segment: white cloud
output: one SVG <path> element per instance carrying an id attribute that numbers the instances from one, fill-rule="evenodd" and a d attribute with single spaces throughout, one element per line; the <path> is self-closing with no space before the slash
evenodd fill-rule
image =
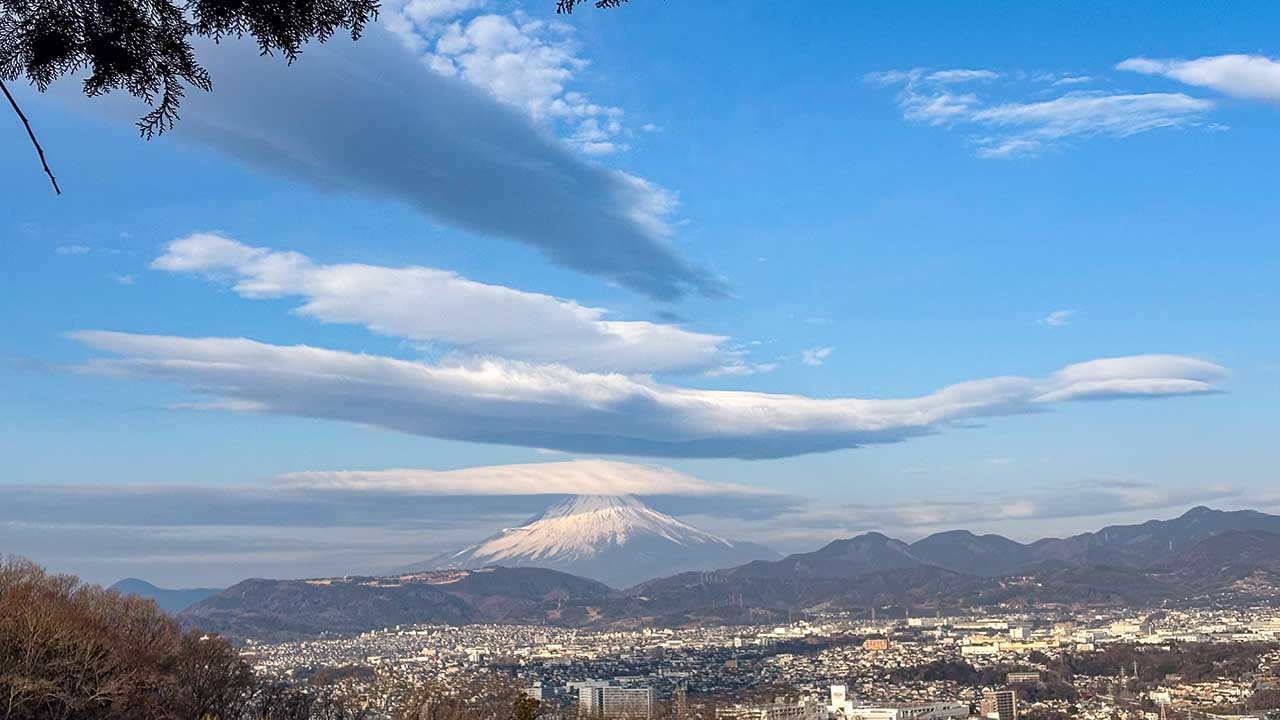
<path id="1" fill-rule="evenodd" d="M 774 371 L 781 365 L 777 362 L 755 363 L 745 363 L 739 361 L 713 368 L 703 373 L 704 377 L 714 378 L 723 377 L 740 377 L 766 373 Z"/>
<path id="2" fill-rule="evenodd" d="M 135 285 L 135 279 L 133 275 L 129 274 L 114 274 L 113 278 L 117 284 L 128 286 Z"/>
<path id="3" fill-rule="evenodd" d="M 574 37 L 575 28 L 567 23 L 528 18 L 521 12 L 475 14 L 487 3 L 464 0 L 423 2 L 415 0 L 398 7 L 395 2 L 383 11 L 393 16 L 392 25 L 410 48 L 423 52 L 427 65 L 440 74 L 458 77 L 490 93 L 494 98 L 527 112 L 538 122 L 563 122 L 568 130 L 565 139 L 587 155 L 604 155 L 628 148 L 620 139 L 630 134 L 622 124 L 623 109 L 599 104 L 582 92 L 569 88 L 590 62 L 582 57 Z"/>
<path id="4" fill-rule="evenodd" d="M 231 281 L 233 290 L 243 297 L 256 299 L 298 296 L 305 300 L 296 312 L 328 323 L 355 323 L 381 334 L 416 340 L 445 342 L 469 353 L 564 364 L 581 370 L 628 373 L 703 370 L 726 364 L 740 364 L 741 352 L 725 349 L 726 337 L 690 332 L 669 324 L 608 319 L 608 311 L 549 296 L 473 281 L 446 270 L 419 266 L 388 267 L 359 264 L 317 264 L 305 255 L 246 245 L 215 234 L 197 233 L 169 243 L 151 267 L 162 271 L 197 273 L 210 279 Z"/>
<path id="5" fill-rule="evenodd" d="M 1000 75 L 994 71 L 975 69 L 950 69 L 932 72 L 926 77 L 933 82 L 948 84 L 996 80 Z"/>
<path id="6" fill-rule="evenodd" d="M 833 348 L 829 347 L 820 347 L 803 350 L 801 360 L 804 364 L 812 366 L 819 366 L 823 364 L 829 355 L 833 352 Z"/>
<path id="7" fill-rule="evenodd" d="M 1194 98 L 1178 93 L 1114 94 L 1078 92 L 1071 93 L 1050 101 L 1027 103 L 1006 103 L 976 111 L 969 118 L 972 122 L 993 127 L 1012 129 L 1009 135 L 988 135 L 977 140 L 979 154 L 985 157 L 1000 158 L 1033 155 L 1061 140 L 1099 136 L 1122 138 L 1160 128 L 1177 128 L 1198 124 L 1215 105 L 1212 101 Z"/>
<path id="8" fill-rule="evenodd" d="M 93 249 L 83 245 L 65 245 L 56 247 L 54 252 L 59 255 L 72 256 L 79 256 L 89 254 Z"/>
<path id="9" fill-rule="evenodd" d="M 975 92 L 958 93 L 951 88 L 955 83 L 979 80 L 989 83 L 1001 77 L 988 71 L 952 70 L 931 72 L 918 68 L 914 70 L 873 73 L 867 78 L 882 85 L 902 85 L 897 97 L 904 119 L 934 126 L 963 127 L 970 131 L 968 139 L 980 157 L 989 158 L 1033 157 L 1068 140 L 1095 137 L 1123 138 L 1161 128 L 1182 128 L 1201 124 L 1205 115 L 1215 107 L 1214 102 L 1177 93 L 1136 93 L 1070 92 L 1051 100 L 1031 102 L 1010 101 L 995 103 Z M 1084 77 L 1061 77 L 1053 80 L 1055 86 L 1089 81 Z"/>
<path id="10" fill-rule="evenodd" d="M 324 191 L 353 192 L 404 203 L 430 217 L 480 235 L 517 241 L 538 248 L 551 262 L 602 278 L 660 300 L 675 300 L 692 292 L 718 298 L 727 295 L 725 281 L 683 257 L 670 243 L 677 195 L 640 177 L 589 161 L 528 116 L 466 82 L 432 72 L 381 23 L 369 27 L 358 43 L 343 40 L 311 45 L 294 65 L 260 54 L 253 41 L 230 38 L 200 46 L 201 58 L 218 84 L 216 93 L 191 93 L 185 98 L 183 120 L 173 131 L 174 139 L 200 143 L 261 170 L 300 180 Z M 60 91 L 65 102 L 83 108 L 110 107 L 119 118 L 136 118 L 134 102 L 120 96 L 86 99 L 72 88 Z"/>
<path id="11" fill-rule="evenodd" d="M 1062 309 L 1053 311 L 1038 321 L 1040 324 L 1052 327 L 1059 327 L 1067 325 L 1076 313 L 1075 309 Z"/>
<path id="12" fill-rule="evenodd" d="M 980 105 L 976 95 L 970 94 L 959 95 L 948 92 L 940 92 L 932 94 L 910 92 L 905 94 L 901 101 L 904 117 L 909 120 L 927 123 L 933 125 L 942 125 L 968 116 Z"/>
<path id="13" fill-rule="evenodd" d="M 1117 64 L 1117 69 L 1167 77 L 1192 86 L 1209 88 L 1230 96 L 1273 103 L 1280 103 L 1280 62 L 1263 56 L 1253 55 L 1234 54 L 1204 57 L 1190 60 L 1133 58 Z"/>
<path id="14" fill-rule="evenodd" d="M 172 382 L 220 399 L 255 403 L 260 412 L 345 421 L 431 437 L 591 453 L 678 457 L 781 457 L 902 440 L 939 431 L 942 426 L 967 419 L 1030 412 L 1060 401 L 1211 393 L 1227 372 L 1218 365 L 1186 357 L 1158 355 L 1105 359 L 1069 366 L 1048 378 L 1003 377 L 959 383 L 921 397 L 894 399 L 825 399 L 753 392 L 705 390 L 661 384 L 639 376 L 579 373 L 564 367 L 495 360 L 438 365 L 300 346 L 274 346 L 243 339 L 210 338 L 200 339 L 81 330 L 70 337 L 97 349 L 126 356 L 121 359 L 92 361 L 85 370 Z"/>
<path id="15" fill-rule="evenodd" d="M 1211 383 L 1226 376 L 1225 371 L 1217 365 L 1193 358 L 1169 355 L 1145 355 L 1116 358 L 1099 359 L 1071 365 L 1055 373 L 1037 401 L 1041 402 L 1147 396 L 1151 397 L 1213 391 Z"/>
<path id="16" fill-rule="evenodd" d="M 480 467 L 446 471 L 419 469 L 392 469 L 372 471 L 307 471 L 284 474 L 273 479 L 274 486 L 293 489 L 380 492 L 419 495 L 518 496 L 555 494 L 580 495 L 630 495 L 641 496 L 674 495 L 700 497 L 728 495 L 772 495 L 767 492 L 747 486 L 706 481 L 665 467 L 593 459 Z"/>

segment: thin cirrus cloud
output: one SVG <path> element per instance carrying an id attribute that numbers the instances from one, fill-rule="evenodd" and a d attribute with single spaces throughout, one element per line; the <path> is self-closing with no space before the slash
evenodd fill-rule
<path id="1" fill-rule="evenodd" d="M 184 117 L 172 133 L 177 138 L 207 146 L 251 166 L 300 180 L 325 190 L 351 192 L 403 202 L 430 217 L 481 234 L 517 241 L 537 248 L 553 262 L 601 278 L 659 300 L 675 300 L 692 293 L 716 298 L 728 295 L 724 280 L 688 260 L 671 243 L 676 195 L 641 177 L 593 163 L 528 115 L 462 79 L 439 75 L 381 24 L 371 27 L 360 40 L 311 43 L 296 64 L 261 56 L 252 41 L 231 39 L 201 48 L 202 58 L 218 84 L 216 93 L 191 93 L 184 99 Z M 132 117 L 136 107 L 114 98 L 86 100 L 67 91 L 66 100 L 87 108 L 93 102 L 108 103 L 121 117 Z"/>
<path id="2" fill-rule="evenodd" d="M 897 99 L 905 120 L 936 126 L 965 128 L 967 140 L 979 157 L 994 159 L 1034 157 L 1071 141 L 1099 137 L 1123 138 L 1163 128 L 1184 128 L 1201 124 L 1205 116 L 1217 106 L 1213 101 L 1191 97 L 1182 93 L 1127 93 L 1071 91 L 1049 100 L 992 102 L 988 92 L 981 92 L 973 86 L 987 85 L 1001 77 L 995 73 L 972 70 L 917 70 L 871 73 L 867 79 L 885 86 L 901 86 Z"/>
<path id="3" fill-rule="evenodd" d="M 1045 410 L 1057 402 L 1194 395 L 1214 392 L 1227 370 L 1207 361 L 1172 355 L 1150 355 L 1102 359 L 1071 365 L 1044 379 L 1011 376 L 959 383 L 923 396 L 900 399 L 820 399 L 803 396 L 687 388 L 619 374 L 582 373 L 565 367 L 486 358 L 456 364 L 432 364 L 301 346 L 275 346 L 240 338 L 188 338 L 81 330 L 70 337 L 93 348 L 124 357 L 89 361 L 84 371 L 174 383 L 215 398 L 212 407 L 269 414 L 338 420 L 430 437 L 575 452 L 664 457 L 774 458 L 900 441 L 937 432 L 949 424 L 972 419 Z"/>
<path id="4" fill-rule="evenodd" d="M 801 362 L 807 365 L 814 366 L 822 366 L 834 350 L 830 347 L 818 347 L 804 350 L 801 352 Z"/>
<path id="5" fill-rule="evenodd" d="M 1133 58 L 1123 61 L 1116 66 L 1118 70 L 1163 76 L 1191 86 L 1208 88 L 1233 97 L 1280 104 L 1280 62 L 1264 56 L 1236 54 L 1203 57 L 1189 60 Z"/>
<path id="6" fill-rule="evenodd" d="M 198 274 L 212 280 L 228 280 L 236 294 L 253 299 L 300 297 L 304 300 L 296 312 L 328 323 L 355 323 L 381 334 L 419 341 L 445 342 L 468 353 L 561 364 L 587 371 L 637 373 L 750 368 L 741 361 L 739 351 L 727 349 L 727 337 L 691 332 L 671 325 L 606 319 L 608 311 L 545 295 L 477 282 L 445 270 L 419 266 L 388 267 L 359 264 L 318 264 L 303 254 L 250 246 L 213 233 L 196 233 L 166 244 L 164 252 L 150 264 L 154 270 Z"/>
<path id="7" fill-rule="evenodd" d="M 1075 309 L 1060 309 L 1049 313 L 1038 321 L 1041 324 L 1050 327 L 1060 327 L 1068 325 L 1076 313 Z"/>

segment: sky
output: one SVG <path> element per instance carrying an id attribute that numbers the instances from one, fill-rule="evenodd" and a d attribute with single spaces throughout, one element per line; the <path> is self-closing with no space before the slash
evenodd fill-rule
<path id="1" fill-rule="evenodd" d="M 1274 434 L 1280 417 L 1280 258 L 1275 178 L 1280 112 L 1280 9 L 1269 3 L 991 4 L 978 9 L 942 3 L 723 3 L 638 0 L 620 9 L 556 16 L 551 0 L 391 0 L 364 37 L 311 45 L 291 67 L 239 41 L 197 47 L 215 89 L 188 92 L 176 129 L 145 142 L 132 124 L 146 109 L 129 96 L 84 99 L 71 79 L 43 93 L 15 87 L 65 193 L 55 197 L 15 116 L 0 134 L 0 284 L 0 549 L 103 583 L 134 575 L 168 586 L 221 586 L 249 576 L 289 577 L 382 572 L 466 544 L 524 519 L 567 493 L 632 494 L 701 528 L 793 553 L 874 529 L 908 540 L 959 527 L 1027 540 L 1176 515 L 1195 505 L 1280 511 Z"/>

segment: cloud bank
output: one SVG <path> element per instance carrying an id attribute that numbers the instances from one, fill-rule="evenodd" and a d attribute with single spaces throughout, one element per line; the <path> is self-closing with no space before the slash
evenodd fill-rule
<path id="1" fill-rule="evenodd" d="M 176 484 L 146 485 L 15 485 L 0 513 L 0 522 L 83 523 L 87 516 L 100 525 L 151 527 L 191 525 L 298 527 L 407 527 L 431 528 L 529 516 L 568 495 L 635 495 L 658 508 L 676 512 L 686 506 L 697 506 L 702 514 L 738 519 L 774 515 L 796 506 L 790 496 L 735 484 L 707 481 L 665 467 L 600 460 L 578 460 L 479 467 L 446 471 L 416 469 L 309 471 L 290 473 L 257 483 L 202 486 Z"/>
<path id="2" fill-rule="evenodd" d="M 1149 355 L 1104 359 L 1068 366 L 1047 378 L 1003 377 L 959 383 L 924 396 L 899 399 L 820 399 L 794 395 L 694 389 L 658 383 L 644 377 L 578 372 L 565 367 L 492 359 L 453 364 L 432 364 L 301 346 L 275 346 L 240 338 L 188 338 L 82 330 L 70 336 L 91 347 L 126 357 L 93 360 L 85 370 L 175 383 L 215 398 L 215 405 L 235 410 L 345 421 L 438 438 L 578 452 L 643 456 L 773 458 L 899 441 L 936 432 L 949 423 L 976 418 L 1040 411 L 1057 402 L 1138 397 L 1150 398 L 1213 392 L 1226 369 L 1205 361 L 1173 355 Z"/>
<path id="3" fill-rule="evenodd" d="M 549 296 L 468 280 L 450 271 L 418 266 L 392 268 L 362 264 L 318 264 L 300 253 L 252 247 L 215 234 L 196 233 L 170 243 L 150 267 L 162 271 L 198 274 L 212 280 L 226 280 L 241 297 L 258 299 L 300 296 L 305 301 L 296 312 L 329 323 L 355 323 L 381 334 L 414 340 L 446 343 L 467 353 L 565 365 L 585 371 L 635 373 L 708 370 L 722 366 L 743 367 L 736 351 L 726 349 L 727 337 L 690 332 L 674 326 L 642 321 L 607 320 L 608 311 Z"/>
<path id="4" fill-rule="evenodd" d="M 205 145 L 257 168 L 294 178 L 324 189 L 352 192 L 401 201 L 436 219 L 480 233 L 519 241 L 541 250 L 551 261 L 665 301 L 693 293 L 714 297 L 726 295 L 724 281 L 683 258 L 670 242 L 675 195 L 642 177 L 594 164 L 520 110 L 463 80 L 434 73 L 382 25 L 374 25 L 359 42 L 337 41 L 308 45 L 303 56 L 290 67 L 277 58 L 261 58 L 254 43 L 233 39 L 201 48 L 202 58 L 218 85 L 213 93 L 190 93 L 184 101 L 184 118 L 172 133 L 178 138 Z M 89 102 L 68 93 L 69 102 Z M 125 104 L 121 113 L 137 110 Z"/>
<path id="5" fill-rule="evenodd" d="M 416 469 L 301 472 L 250 484 L 199 486 L 180 484 L 144 485 L 13 485 L 6 487 L 5 502 L 0 504 L 0 547 L 109 583 L 126 576 L 139 576 L 163 583 L 201 585 L 230 584 L 246 577 L 299 577 L 384 571 L 477 541 L 502 527 L 512 527 L 571 494 L 635 494 L 660 511 L 681 515 L 694 512 L 728 522 L 756 521 L 799 508 L 798 498 L 732 484 L 708 481 L 663 467 L 594 460 L 441 470 Z"/>
<path id="6" fill-rule="evenodd" d="M 760 538 L 775 547 L 811 549 L 838 537 L 848 537 L 875 530 L 910 542 L 936 532 L 964 529 L 979 533 L 994 532 L 1025 542 L 1053 536 L 1063 537 L 1086 531 L 1095 531 L 1107 523 L 1141 522 L 1163 515 L 1178 514 L 1197 504 L 1233 507 L 1275 507 L 1275 500 L 1248 496 L 1238 488 L 1225 485 L 1171 486 L 1138 480 L 1096 479 L 1055 485 L 1025 492 L 994 492 L 976 488 L 963 497 L 942 495 L 903 503 L 854 503 L 836 507 L 815 503 L 752 524 Z M 719 521 L 709 518 L 705 523 L 715 527 Z"/>
<path id="7" fill-rule="evenodd" d="M 665 467 L 593 459 L 478 467 L 446 471 L 419 469 L 394 469 L 371 471 L 308 471 L 285 474 L 273 479 L 276 487 L 296 489 L 393 492 L 414 495 L 465 495 L 480 496 L 545 495 L 549 494 L 586 495 L 680 496 L 703 497 L 724 496 L 777 498 L 776 494 L 748 486 L 705 481 Z"/>

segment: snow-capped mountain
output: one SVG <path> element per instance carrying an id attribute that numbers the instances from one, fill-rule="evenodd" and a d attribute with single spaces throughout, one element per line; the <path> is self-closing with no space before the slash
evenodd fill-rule
<path id="1" fill-rule="evenodd" d="M 776 559 L 778 554 L 760 545 L 723 539 L 655 510 L 633 496 L 572 496 L 542 512 L 519 527 L 505 529 L 475 545 L 407 567 L 406 571 L 458 568 L 475 568 L 492 565 L 544 567 L 589 578 L 617 587 L 627 587 L 652 578 L 692 570 L 715 569 L 762 559 Z"/>

